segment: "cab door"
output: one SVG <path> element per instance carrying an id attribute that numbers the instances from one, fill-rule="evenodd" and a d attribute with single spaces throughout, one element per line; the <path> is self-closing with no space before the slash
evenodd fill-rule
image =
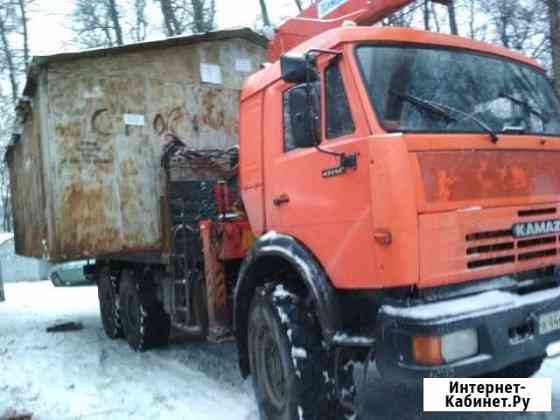
<path id="1" fill-rule="evenodd" d="M 370 284 L 374 270 L 372 223 L 369 176 L 368 141 L 368 127 L 359 107 L 350 104 L 358 104 L 353 83 L 344 60 L 335 59 L 325 63 L 320 70 L 320 80 L 314 87 L 319 116 L 317 124 L 320 147 L 297 147 L 303 142 L 301 136 L 312 135 L 309 131 L 302 131 L 301 118 L 309 118 L 309 101 L 298 99 L 305 90 L 305 86 L 297 86 L 280 81 L 268 89 L 265 96 L 265 130 L 264 147 L 266 216 L 268 229 L 294 236 L 311 250 L 328 272 L 335 286 L 343 288 L 360 288 Z M 341 164 L 341 155 L 356 159 L 356 167 L 343 168 Z"/>

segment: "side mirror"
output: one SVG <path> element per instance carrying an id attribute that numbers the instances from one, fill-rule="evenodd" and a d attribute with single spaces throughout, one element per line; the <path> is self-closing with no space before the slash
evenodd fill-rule
<path id="1" fill-rule="evenodd" d="M 303 84 L 296 87 L 289 91 L 287 98 L 289 110 L 289 118 L 290 136 L 292 139 L 292 146 L 296 148 L 307 148 L 316 146 L 316 139 L 320 136 L 320 132 L 316 132 L 320 129 L 320 121 L 318 121 L 319 109 L 319 97 L 314 93 L 315 89 Z"/>
<path id="2" fill-rule="evenodd" d="M 296 83 L 298 84 L 306 82 L 308 73 L 308 63 L 306 57 L 302 55 L 286 54 L 280 57 L 282 79 L 289 83 Z"/>

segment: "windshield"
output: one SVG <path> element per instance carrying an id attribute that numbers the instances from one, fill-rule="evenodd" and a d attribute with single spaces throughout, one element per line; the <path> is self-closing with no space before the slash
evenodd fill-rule
<path id="1" fill-rule="evenodd" d="M 396 46 L 362 46 L 357 49 L 357 56 L 371 100 L 382 125 L 389 131 L 418 132 L 478 132 L 493 131 L 497 133 L 554 135 L 560 135 L 560 103 L 545 75 L 527 65 L 491 56 L 459 51 L 431 48 Z"/>

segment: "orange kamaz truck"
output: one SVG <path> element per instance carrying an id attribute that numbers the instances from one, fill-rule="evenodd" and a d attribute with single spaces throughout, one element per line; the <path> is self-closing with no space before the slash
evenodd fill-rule
<path id="1" fill-rule="evenodd" d="M 354 415 L 353 362 L 374 361 L 383 378 L 403 384 L 425 377 L 532 376 L 547 356 L 557 355 L 560 327 L 560 102 L 542 67 L 520 54 L 460 37 L 372 25 L 412 1 L 384 0 L 321 0 L 274 31 L 268 50 L 269 63 L 257 71 L 251 60 L 237 60 L 251 49 L 253 58 L 264 52 L 264 40 L 249 30 L 226 34 L 246 43 L 214 51 L 208 43 L 196 56 L 206 60 L 199 68 L 178 51 L 160 70 L 161 78 L 180 68 L 184 79 L 193 80 L 191 102 L 181 99 L 182 82 L 141 79 L 143 73 L 159 67 L 134 47 L 133 64 L 126 68 L 132 75 L 118 83 L 77 76 L 72 71 L 116 69 L 120 58 L 107 58 L 109 51 L 89 52 L 83 63 L 78 55 L 36 60 L 18 115 L 21 128 L 8 151 L 18 252 L 57 261 L 97 258 L 86 270 L 97 278 L 102 321 L 109 338 L 123 337 L 139 352 L 167 342 L 171 327 L 217 341 L 234 338 L 238 345 L 241 374 L 252 377 L 262 419 L 340 419 Z M 226 88 L 237 76 L 211 63 L 224 58 L 223 68 L 251 71 L 240 92 Z M 224 32 L 197 36 L 200 42 L 223 42 Z M 125 103 L 106 99 L 114 90 L 133 99 Z M 57 91 L 57 83 L 67 83 L 67 90 Z"/>

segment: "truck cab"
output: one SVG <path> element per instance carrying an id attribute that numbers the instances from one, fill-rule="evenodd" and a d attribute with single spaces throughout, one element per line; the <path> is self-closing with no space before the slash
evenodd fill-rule
<path id="1" fill-rule="evenodd" d="M 412 382 L 427 376 L 470 376 L 505 371 L 511 376 L 532 374 L 540 365 L 550 344 L 560 339 L 560 290 L 558 283 L 560 216 L 560 102 L 542 68 L 534 61 L 516 53 L 459 37 L 396 28 L 342 27 L 325 32 L 299 45 L 281 60 L 256 74 L 247 81 L 241 100 L 240 165 L 241 187 L 249 220 L 256 236 L 266 233 L 262 247 L 275 248 L 273 236 L 290 238 L 313 257 L 332 287 L 337 305 L 335 322 L 317 303 L 320 322 L 334 343 L 351 347 L 366 337 L 374 348 L 377 366 L 387 379 Z M 295 78 L 294 56 L 311 69 Z"/>

